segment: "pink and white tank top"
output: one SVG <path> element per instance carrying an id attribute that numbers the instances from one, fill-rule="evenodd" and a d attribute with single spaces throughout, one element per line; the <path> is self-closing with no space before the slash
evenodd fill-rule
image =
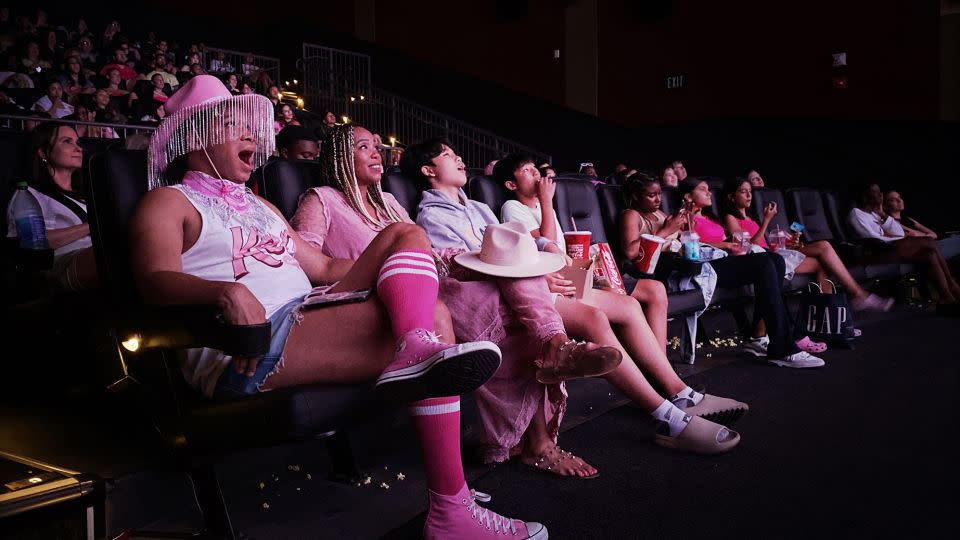
<path id="1" fill-rule="evenodd" d="M 200 214 L 202 221 L 201 232 L 195 244 L 182 254 L 183 272 L 211 281 L 239 282 L 245 285 L 264 306 L 267 317 L 295 297 L 305 295 L 312 289 L 309 280 L 294 256 L 296 248 L 284 222 L 254 195 L 247 190 L 248 205 L 243 212 L 237 211 L 221 197 L 211 196 L 183 184 L 170 186 L 183 193 Z M 203 174 L 191 170 L 186 176 Z"/>

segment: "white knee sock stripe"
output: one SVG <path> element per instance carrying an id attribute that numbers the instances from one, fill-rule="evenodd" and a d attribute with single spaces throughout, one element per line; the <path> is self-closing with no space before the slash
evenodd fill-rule
<path id="1" fill-rule="evenodd" d="M 387 261 L 381 268 L 382 273 L 386 268 L 403 264 L 431 269 L 436 273 L 436 264 L 432 261 L 428 262 L 419 260 L 407 259 L 398 259 L 400 258 Z"/>
<path id="2" fill-rule="evenodd" d="M 460 411 L 460 401 L 458 400 L 452 403 L 426 406 L 414 406 L 410 408 L 410 415 L 417 416 L 441 415 Z"/>
<path id="3" fill-rule="evenodd" d="M 439 284 L 439 280 L 435 269 L 430 271 L 406 268 L 397 268 L 386 271 L 380 274 L 377 283 L 378 287 L 385 279 L 391 278 L 389 277 L 400 274 L 415 275 L 422 275 L 430 277 Z"/>
<path id="4" fill-rule="evenodd" d="M 399 258 L 407 258 L 420 259 L 425 261 L 434 262 L 434 260 L 432 256 L 422 253 L 410 251 L 401 251 L 394 254 L 387 258 L 385 262 L 388 262 L 394 259 Z"/>

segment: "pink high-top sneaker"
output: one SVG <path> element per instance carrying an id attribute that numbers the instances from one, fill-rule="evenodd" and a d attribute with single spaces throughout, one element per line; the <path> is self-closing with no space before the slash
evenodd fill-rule
<path id="1" fill-rule="evenodd" d="M 501 361 L 501 352 L 495 344 L 485 341 L 456 344 L 441 343 L 436 334 L 424 329 L 415 329 L 405 334 L 399 341 L 394 359 L 378 378 L 375 385 L 378 392 L 384 399 L 400 401 L 412 401 L 435 397 L 460 395 L 471 392 L 487 381 L 497 370 Z"/>
<path id="2" fill-rule="evenodd" d="M 465 484 L 456 495 L 444 496 L 428 490 L 429 498 L 429 508 L 424 530 L 425 540 L 465 540 L 514 539 L 548 540 L 547 528 L 538 522 L 526 522 L 505 517 L 483 508 L 477 504 L 477 500 L 489 501 L 489 495 L 471 490 Z"/>

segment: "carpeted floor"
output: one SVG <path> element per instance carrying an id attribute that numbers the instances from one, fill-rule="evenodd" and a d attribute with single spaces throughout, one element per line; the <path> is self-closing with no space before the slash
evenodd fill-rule
<path id="1" fill-rule="evenodd" d="M 707 538 L 918 537 L 954 533 L 960 501 L 956 481 L 958 353 L 952 338 L 960 328 L 957 320 L 913 313 L 871 325 L 855 350 L 826 353 L 827 367 L 817 370 L 791 370 L 740 360 L 691 377 L 690 382 L 717 394 L 733 396 L 749 403 L 753 410 L 735 425 L 744 440 L 731 454 L 715 457 L 679 455 L 647 443 L 655 427 L 647 415 L 632 406 L 620 407 L 563 434 L 562 444 L 600 468 L 601 478 L 585 481 L 561 479 L 511 465 L 501 466 L 471 483 L 472 487 L 493 494 L 492 509 L 548 525 L 551 539 L 622 538 Z M 423 515 L 390 534 L 391 538 L 415 537 L 422 525 Z"/>

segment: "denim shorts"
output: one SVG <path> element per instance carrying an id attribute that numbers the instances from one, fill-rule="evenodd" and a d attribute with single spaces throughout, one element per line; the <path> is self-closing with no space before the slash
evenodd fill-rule
<path id="1" fill-rule="evenodd" d="M 290 301 L 275 312 L 269 319 L 271 323 L 271 341 L 267 352 L 258 362 L 254 375 L 248 377 L 244 374 L 238 373 L 234 366 L 232 358 L 221 374 L 214 390 L 214 399 L 221 401 L 232 400 L 259 393 L 261 387 L 269 376 L 278 371 L 282 366 L 282 356 L 286 341 L 294 323 L 298 317 L 297 309 L 303 301 L 301 296 Z"/>

